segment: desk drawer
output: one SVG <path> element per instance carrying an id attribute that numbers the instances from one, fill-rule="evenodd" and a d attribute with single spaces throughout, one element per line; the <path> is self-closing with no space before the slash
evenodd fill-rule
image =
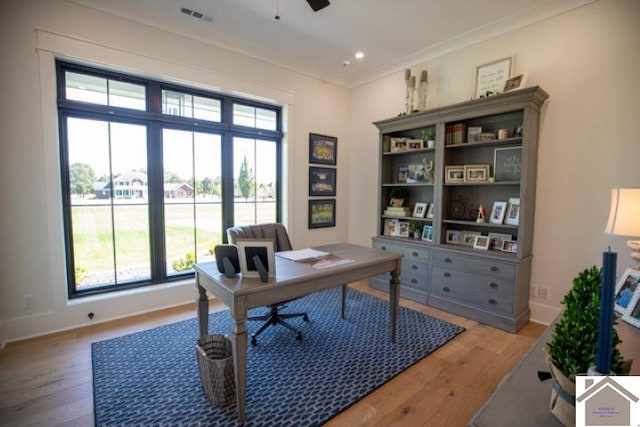
<path id="1" fill-rule="evenodd" d="M 445 268 L 451 270 L 463 270 L 469 272 L 475 272 L 481 274 L 487 274 L 496 277 L 502 277 L 511 280 L 515 280 L 516 270 L 516 266 L 510 263 L 496 260 L 446 252 L 433 252 L 432 257 L 433 265 Z"/>

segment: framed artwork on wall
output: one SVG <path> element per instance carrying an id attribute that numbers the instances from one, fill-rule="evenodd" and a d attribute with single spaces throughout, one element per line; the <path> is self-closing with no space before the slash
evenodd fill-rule
<path id="1" fill-rule="evenodd" d="M 309 210 L 308 229 L 330 227 L 335 227 L 336 201 L 335 199 L 313 199 L 315 200 L 309 200 L 308 212 Z"/>
<path id="2" fill-rule="evenodd" d="M 476 67 L 476 72 L 474 98 L 476 98 L 498 94 L 504 89 L 506 81 L 510 78 L 512 58 L 508 57 L 485 64 Z"/>
<path id="3" fill-rule="evenodd" d="M 311 133 L 309 134 L 309 163 L 333 165 L 337 165 L 337 138 L 329 136 Z"/>
<path id="4" fill-rule="evenodd" d="M 336 180 L 337 170 L 334 168 L 310 167 L 309 170 L 309 196 L 336 196 Z"/>

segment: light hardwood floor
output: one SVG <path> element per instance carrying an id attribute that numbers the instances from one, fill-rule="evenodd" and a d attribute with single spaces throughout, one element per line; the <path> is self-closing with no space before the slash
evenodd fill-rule
<path id="1" fill-rule="evenodd" d="M 544 326 L 529 322 L 518 334 L 512 334 L 403 299 L 401 305 L 465 327 L 466 331 L 433 353 L 325 424 L 332 427 L 343 426 L 433 426 L 444 427 L 465 426 L 497 386 L 544 331 Z M 93 426 L 93 406 L 91 360 L 91 343 L 196 316 L 194 303 L 183 306 L 9 344 L 0 353 L 0 426 Z M 349 286 L 383 298 L 389 298 L 385 293 L 370 289 L 365 282 L 357 282 Z M 211 311 L 224 308 L 218 301 L 211 300 Z"/>

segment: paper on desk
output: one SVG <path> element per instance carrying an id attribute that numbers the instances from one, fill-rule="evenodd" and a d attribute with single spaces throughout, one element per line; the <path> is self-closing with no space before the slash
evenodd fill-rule
<path id="1" fill-rule="evenodd" d="M 354 260 L 340 257 L 334 255 L 330 255 L 325 258 L 319 260 L 312 265 L 312 269 L 323 269 L 327 268 L 334 267 L 354 262 Z"/>
<path id="2" fill-rule="evenodd" d="M 277 252 L 276 255 L 293 261 L 301 261 L 305 260 L 318 259 L 330 255 L 330 253 L 316 250 L 310 248 L 306 248 L 306 249 Z"/>

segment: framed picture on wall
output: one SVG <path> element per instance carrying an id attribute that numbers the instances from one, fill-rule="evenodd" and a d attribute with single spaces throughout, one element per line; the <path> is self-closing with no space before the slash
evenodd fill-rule
<path id="1" fill-rule="evenodd" d="M 337 165 L 337 138 L 329 136 L 311 133 L 309 134 L 309 163 L 333 165 Z"/>
<path id="2" fill-rule="evenodd" d="M 336 196 L 336 180 L 337 170 L 334 168 L 310 167 L 309 170 L 309 196 Z"/>
<path id="3" fill-rule="evenodd" d="M 308 229 L 330 227 L 335 227 L 336 201 L 335 199 L 315 199 L 313 200 L 309 200 L 308 213 L 309 216 L 308 221 Z"/>

